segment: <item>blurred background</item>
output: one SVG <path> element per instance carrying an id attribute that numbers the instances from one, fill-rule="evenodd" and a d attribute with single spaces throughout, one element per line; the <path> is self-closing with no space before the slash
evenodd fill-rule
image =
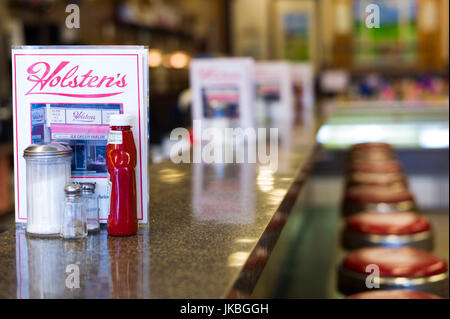
<path id="1" fill-rule="evenodd" d="M 448 36 L 448 0 L 391 0 L 387 1 L 345 0 L 89 0 L 68 1 L 43 0 L 5 0 L 0 3 L 0 72 L 2 79 L 10 79 L 10 45 L 108 45 L 113 44 L 126 45 L 139 44 L 150 46 L 150 144 L 159 144 L 171 129 L 190 123 L 190 113 L 180 107 L 180 93 L 189 87 L 189 62 L 191 58 L 201 56 L 250 56 L 258 60 L 287 60 L 312 64 L 314 68 L 318 99 L 326 98 L 332 101 L 371 101 L 374 107 L 384 106 L 386 101 L 396 101 L 395 106 L 414 106 L 418 104 L 422 107 L 444 105 L 448 98 L 448 59 L 449 55 Z M 2 80 L 0 86 L 1 142 L 9 140 L 10 131 L 2 121 L 9 121 L 11 81 Z M 370 29 L 361 27 L 367 15 L 364 10 L 368 3 L 378 3 L 381 9 L 380 22 L 383 27 Z M 69 29 L 65 27 L 66 7 L 71 2 L 80 7 L 80 29 Z M 316 109 L 328 106 L 319 102 Z"/>
<path id="2" fill-rule="evenodd" d="M 158 161 L 165 157 L 164 145 L 171 130 L 176 127 L 189 127 L 191 122 L 189 99 L 189 62 L 194 57 L 250 56 L 258 60 L 286 60 L 303 63 L 314 70 L 315 114 L 334 114 L 320 131 L 318 140 L 330 149 L 340 149 L 360 140 L 373 139 L 386 140 L 400 147 L 448 148 L 448 120 L 449 2 L 445 0 L 191 0 L 80 0 L 76 1 L 46 0 L 6 0 L 0 2 L 0 187 L 0 215 L 11 210 L 10 195 L 12 127 L 11 104 L 11 70 L 10 47 L 14 45 L 129 45 L 138 44 L 150 46 L 150 141 L 153 160 Z M 364 8 L 372 2 L 380 6 L 380 28 L 362 28 L 367 15 Z M 68 29 L 65 24 L 67 4 L 76 3 L 80 9 L 80 28 Z"/>

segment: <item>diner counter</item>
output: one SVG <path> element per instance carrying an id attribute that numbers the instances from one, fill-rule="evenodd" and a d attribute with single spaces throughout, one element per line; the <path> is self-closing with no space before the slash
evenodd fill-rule
<path id="1" fill-rule="evenodd" d="M 110 237 L 104 229 L 84 240 L 45 239 L 28 237 L 20 226 L 0 234 L 0 298 L 224 298 L 245 297 L 250 295 L 274 246 L 300 191 L 317 149 L 315 138 L 320 122 L 312 119 L 302 125 L 290 128 L 284 124 L 280 126 L 278 169 L 274 170 L 265 165 L 247 163 L 237 164 L 175 164 L 170 161 L 150 165 L 149 226 L 141 226 L 137 235 L 129 237 Z"/>

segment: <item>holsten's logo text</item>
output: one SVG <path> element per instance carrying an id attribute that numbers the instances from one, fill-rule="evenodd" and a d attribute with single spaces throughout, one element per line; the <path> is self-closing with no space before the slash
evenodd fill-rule
<path id="1" fill-rule="evenodd" d="M 199 75 L 201 80 L 205 80 L 212 79 L 210 80 L 228 81 L 226 80 L 233 81 L 237 81 L 242 76 L 238 73 L 234 72 L 230 72 L 213 69 L 212 68 L 210 69 L 204 69 L 200 70 Z"/>
<path id="2" fill-rule="evenodd" d="M 73 114 L 72 118 L 75 120 L 82 122 L 94 122 L 96 119 L 95 115 L 89 115 L 89 114 L 82 111 L 76 111 L 78 112 L 73 112 Z"/>
<path id="3" fill-rule="evenodd" d="M 87 124 L 102 125 L 102 112 L 101 110 L 89 109 L 77 109 L 69 110 L 71 109 L 66 109 L 67 118 L 66 119 L 66 124 Z"/>
<path id="4" fill-rule="evenodd" d="M 88 98 L 99 98 L 117 95 L 123 93 L 123 91 L 117 91 L 105 93 L 79 94 L 73 92 L 69 89 L 82 88 L 93 88 L 98 89 L 113 88 L 120 89 L 127 86 L 126 78 L 126 74 L 118 73 L 114 75 L 103 75 L 95 74 L 93 70 L 89 70 L 85 73 L 79 72 L 79 65 L 69 66 L 70 61 L 62 61 L 53 71 L 51 67 L 47 62 L 37 62 L 29 66 L 27 70 L 28 75 L 27 80 L 35 84 L 25 95 L 35 94 L 56 95 L 69 97 Z M 56 87 L 64 89 L 57 92 L 51 92 L 47 89 Z"/>

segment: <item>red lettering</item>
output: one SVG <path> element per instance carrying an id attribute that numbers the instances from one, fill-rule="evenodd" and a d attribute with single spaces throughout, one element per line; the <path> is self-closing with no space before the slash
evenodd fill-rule
<path id="1" fill-rule="evenodd" d="M 98 76 L 94 76 L 88 81 L 87 86 L 91 88 L 95 87 L 94 81 L 95 82 L 99 79 Z"/>
<path id="2" fill-rule="evenodd" d="M 33 84 L 31 88 L 26 94 L 43 94 L 90 98 L 111 96 L 123 93 L 124 92 L 100 93 L 96 93 L 82 94 L 70 92 L 49 92 L 44 91 L 47 86 L 52 88 L 58 86 L 62 88 L 69 88 L 71 89 L 89 87 L 90 88 L 109 88 L 113 87 L 122 88 L 127 86 L 126 75 L 122 75 L 119 73 L 114 77 L 105 75 L 103 76 L 95 75 L 93 69 L 82 75 L 76 73 L 79 71 L 79 65 L 72 66 L 68 71 L 64 71 L 65 67 L 71 62 L 67 61 L 61 61 L 53 71 L 49 63 L 41 61 L 33 64 L 28 67 L 27 70 L 28 75 L 27 80 Z"/>
<path id="3" fill-rule="evenodd" d="M 65 85 L 64 82 L 74 75 L 78 69 L 78 66 L 76 66 L 71 69 L 66 74 L 63 78 L 61 82 L 61 87 L 65 87 L 70 86 L 70 84 L 73 82 L 69 82 L 69 84 Z"/>

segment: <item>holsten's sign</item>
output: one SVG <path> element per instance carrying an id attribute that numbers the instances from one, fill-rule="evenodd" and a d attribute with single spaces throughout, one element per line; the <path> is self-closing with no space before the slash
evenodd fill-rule
<path id="1" fill-rule="evenodd" d="M 68 61 L 60 61 L 53 69 L 50 64 L 44 61 L 40 61 L 32 64 L 27 68 L 27 80 L 34 85 L 27 91 L 26 95 L 35 94 L 43 94 L 64 96 L 69 97 L 92 98 L 98 98 L 112 96 L 124 93 L 121 89 L 127 86 L 126 78 L 127 74 L 116 73 L 108 75 L 96 74 L 92 68 L 87 71 L 82 71 L 80 65 L 75 65 Z M 70 89 L 89 88 L 97 89 L 98 93 L 91 93 L 87 94 L 75 93 Z M 102 92 L 110 88 L 115 88 L 114 92 Z M 51 89 L 56 88 L 56 90 Z"/>
<path id="2" fill-rule="evenodd" d="M 72 163 L 72 179 L 76 182 L 97 182 L 96 190 L 100 199 L 100 219 L 105 223 L 109 212 L 108 183 L 105 162 L 105 148 L 108 138 L 110 114 L 121 113 L 131 114 L 134 118 L 133 133 L 137 145 L 138 161 L 136 169 L 138 219 L 142 222 L 147 223 L 147 206 L 148 198 L 147 167 L 148 67 L 148 48 L 138 46 L 32 47 L 25 46 L 12 48 L 14 138 L 15 194 L 16 222 L 26 222 L 27 214 L 26 164 L 23 155 L 24 149 L 32 143 L 62 141 L 71 145 L 74 151 L 74 159 Z"/>

